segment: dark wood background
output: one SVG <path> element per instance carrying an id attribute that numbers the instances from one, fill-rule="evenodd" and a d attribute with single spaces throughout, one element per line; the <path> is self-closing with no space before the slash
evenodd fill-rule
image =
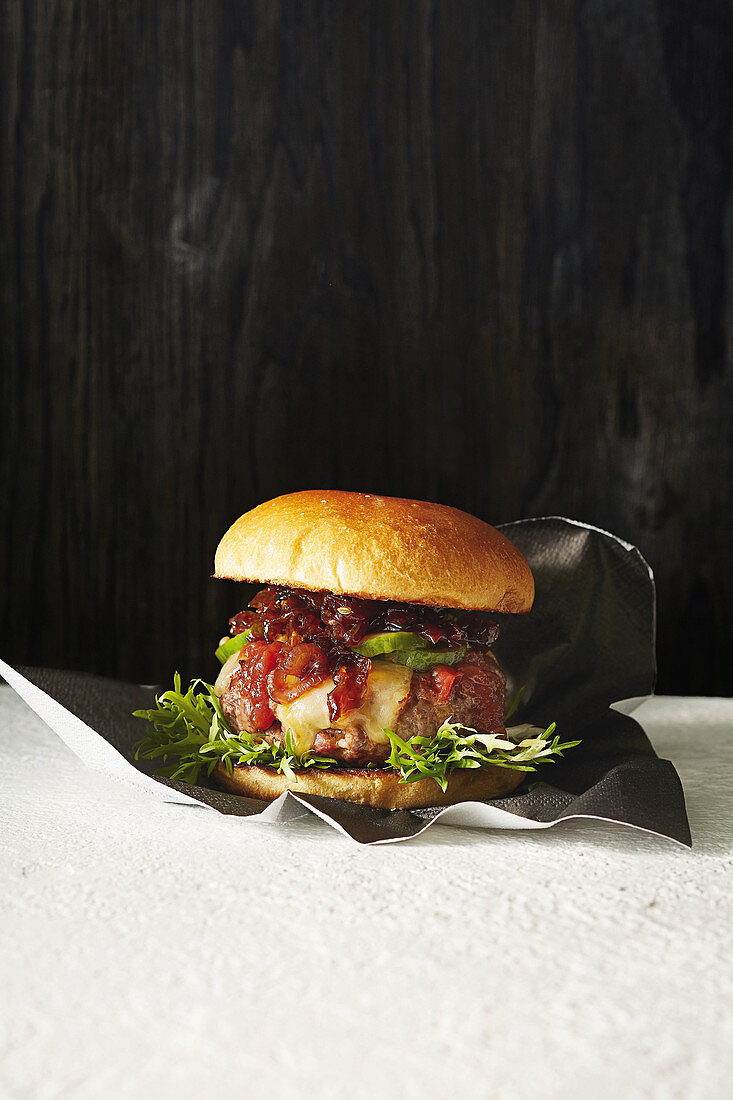
<path id="1" fill-rule="evenodd" d="M 212 675 L 211 647 L 243 600 L 236 587 L 208 579 L 217 538 L 238 514 L 274 494 L 305 487 L 342 487 L 439 500 L 494 521 L 557 512 L 609 528 L 642 548 L 658 577 L 660 690 L 726 694 L 733 688 L 733 433 L 731 429 L 733 6 L 704 0 L 376 2 L 241 0 L 9 0 L 0 7 L 2 150 L 2 654 L 13 661 L 83 668 L 143 681 L 168 679 L 171 669 Z"/>

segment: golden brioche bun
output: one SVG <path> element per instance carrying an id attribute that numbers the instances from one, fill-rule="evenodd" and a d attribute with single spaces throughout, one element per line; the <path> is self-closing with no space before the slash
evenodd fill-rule
<path id="1" fill-rule="evenodd" d="M 523 556 L 504 535 L 475 517 L 451 507 L 426 502 L 339 491 L 311 490 L 281 496 L 262 504 L 241 516 L 224 535 L 215 554 L 215 578 L 263 582 L 380 600 L 389 600 L 443 607 L 513 613 L 529 612 L 534 598 L 534 578 Z"/>
<path id="2" fill-rule="evenodd" d="M 448 805 L 468 800 L 480 801 L 501 797 L 515 789 L 525 777 L 525 773 L 497 767 L 459 770 L 450 774 L 445 793 L 434 779 L 423 779 L 410 783 L 401 783 L 396 772 L 384 769 L 357 769 L 335 768 L 331 770 L 305 769 L 295 772 L 295 780 L 271 768 L 252 765 L 235 765 L 231 776 L 223 763 L 219 762 L 212 773 L 217 783 L 228 791 L 253 798 L 271 801 L 288 790 L 298 794 L 317 795 L 389 810 L 422 808 Z"/>

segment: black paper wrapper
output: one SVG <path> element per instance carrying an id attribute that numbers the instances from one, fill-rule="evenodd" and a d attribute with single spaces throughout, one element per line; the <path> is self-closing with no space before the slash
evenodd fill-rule
<path id="1" fill-rule="evenodd" d="M 494 650 L 508 676 L 508 695 L 524 685 L 521 703 L 511 722 L 544 726 L 554 721 L 563 740 L 582 740 L 557 763 L 540 765 L 511 796 L 486 803 L 415 811 L 382 811 L 315 796 L 284 796 L 280 818 L 291 816 L 285 804 L 304 806 L 360 843 L 394 841 L 415 836 L 439 818 L 471 825 L 522 828 L 579 817 L 590 817 L 631 825 L 690 846 L 691 840 L 681 783 L 671 762 L 658 758 L 640 726 L 629 715 L 608 708 L 618 701 L 651 695 L 655 679 L 655 593 L 652 573 L 637 549 L 605 532 L 564 518 L 547 518 L 515 522 L 500 528 L 527 558 L 536 579 L 536 598 L 530 615 L 496 616 L 502 629 Z M 140 771 L 151 777 L 156 762 L 134 762 L 134 745 L 144 735 L 144 726 L 130 712 L 152 705 L 153 690 L 80 673 L 25 668 L 22 675 L 82 721 Z M 252 816 L 266 812 L 269 804 L 218 790 L 214 785 L 192 785 L 155 777 L 155 782 L 194 800 L 229 815 Z M 88 755 L 85 746 L 72 745 L 83 759 Z M 507 814 L 489 814 L 481 807 L 492 807 Z"/>

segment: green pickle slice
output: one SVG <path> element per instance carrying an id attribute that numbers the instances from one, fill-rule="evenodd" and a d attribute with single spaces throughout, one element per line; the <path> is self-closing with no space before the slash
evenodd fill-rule
<path id="1" fill-rule="evenodd" d="M 465 647 L 459 649 L 445 650 L 431 650 L 397 651 L 389 655 L 390 660 L 405 665 L 415 671 L 430 671 L 440 664 L 449 666 L 457 664 L 464 660 L 467 651 Z"/>
<path id="2" fill-rule="evenodd" d="M 229 638 L 216 649 L 215 654 L 221 663 L 223 665 L 234 653 L 238 652 L 250 637 L 250 630 L 245 630 L 244 632 Z"/>
<path id="3" fill-rule="evenodd" d="M 387 633 L 379 633 L 366 636 L 357 646 L 353 647 L 356 652 L 364 656 L 373 657 L 398 651 L 404 651 L 408 652 L 418 649 L 430 648 L 430 644 L 427 639 L 415 633 L 402 631 Z"/>
<path id="4" fill-rule="evenodd" d="M 428 671 L 439 665 L 453 665 L 461 662 L 465 658 L 466 646 L 447 650 L 435 648 L 425 637 L 415 633 L 400 631 L 368 635 L 358 646 L 353 647 L 357 653 L 369 657 L 383 656 L 387 659 L 406 666 L 416 671 Z"/>

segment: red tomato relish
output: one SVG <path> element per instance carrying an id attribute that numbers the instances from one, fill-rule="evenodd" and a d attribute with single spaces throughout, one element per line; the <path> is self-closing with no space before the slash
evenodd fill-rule
<path id="1" fill-rule="evenodd" d="M 247 608 L 229 620 L 232 636 L 250 631 L 250 640 L 243 645 L 238 659 L 244 683 L 248 724 L 254 730 L 266 730 L 276 721 L 272 704 L 291 702 L 331 676 L 335 685 L 328 695 L 328 710 L 332 723 L 357 708 L 363 702 L 371 660 L 353 650 L 368 634 L 406 631 L 423 636 L 428 642 L 448 648 L 459 646 L 485 652 L 498 636 L 498 626 L 478 612 L 449 610 L 273 586 L 261 589 Z M 479 670 L 467 663 L 453 667 L 439 664 L 427 675 L 420 676 L 421 690 L 433 692 L 438 702 L 447 702 L 456 681 L 475 676 Z"/>

